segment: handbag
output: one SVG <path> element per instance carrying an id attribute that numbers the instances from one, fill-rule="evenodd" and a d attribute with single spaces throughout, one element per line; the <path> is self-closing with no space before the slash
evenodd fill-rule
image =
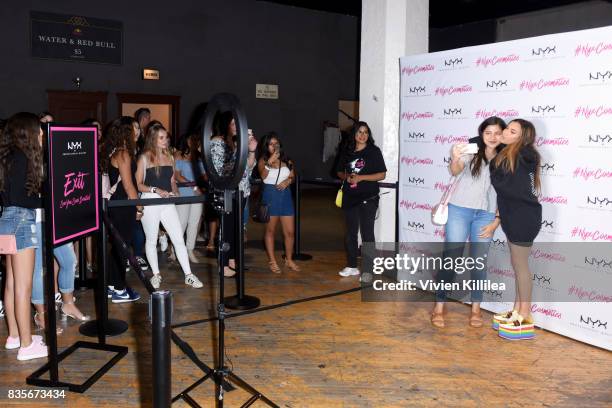
<path id="1" fill-rule="evenodd" d="M 432 208 L 431 215 L 433 224 L 442 226 L 446 224 L 448 220 L 448 204 L 453 193 L 456 188 L 459 181 L 463 173 L 461 173 L 458 177 L 454 176 L 451 178 L 449 186 L 443 194 L 439 203 Z"/>
<path id="2" fill-rule="evenodd" d="M 343 193 L 344 180 L 343 180 L 339 189 L 337 193 L 335 201 L 335 205 L 340 208 L 342 207 Z"/>
<path id="3" fill-rule="evenodd" d="M 253 217 L 253 221 L 260 223 L 268 223 L 270 219 L 269 208 L 268 204 L 264 203 L 263 198 L 263 188 L 259 196 L 255 206 Z M 282 166 L 282 162 L 278 170 L 277 178 L 274 185 L 277 185 L 280 173 Z"/>

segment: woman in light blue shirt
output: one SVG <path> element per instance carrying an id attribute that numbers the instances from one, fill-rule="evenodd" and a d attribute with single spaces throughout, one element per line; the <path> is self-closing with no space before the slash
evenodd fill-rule
<path id="1" fill-rule="evenodd" d="M 197 133 L 193 133 L 184 136 L 181 140 L 178 151 L 175 152 L 175 177 L 178 183 L 189 183 L 189 186 L 179 187 L 179 193 L 181 197 L 189 197 L 203 194 L 198 183 L 205 175 L 204 167 L 200 157 L 200 139 Z M 200 261 L 194 252 L 195 245 L 201 217 L 203 212 L 203 203 L 193 203 L 189 204 L 182 204 L 176 206 L 182 229 L 184 235 L 186 230 L 186 244 L 190 261 L 194 263 L 199 263 Z"/>

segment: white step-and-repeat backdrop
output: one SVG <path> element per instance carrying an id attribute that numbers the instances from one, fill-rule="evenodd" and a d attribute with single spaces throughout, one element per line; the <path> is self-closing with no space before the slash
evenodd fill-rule
<path id="1" fill-rule="evenodd" d="M 435 242 L 444 240 L 444 228 L 431 224 L 430 209 L 440 198 L 449 180 L 450 147 L 477 135 L 477 127 L 487 117 L 498 116 L 507 121 L 521 117 L 533 122 L 537 132 L 537 147 L 541 153 L 543 222 L 537 242 L 601 243 L 596 252 L 577 256 L 571 267 L 575 269 L 575 282 L 557 278 L 554 264 L 544 268 L 534 267 L 534 294 L 533 315 L 538 326 L 612 351 L 612 286 L 591 284 L 598 281 L 610 283 L 612 271 L 612 27 L 601 28 L 405 57 L 401 59 L 401 81 L 399 226 L 401 242 Z M 514 279 L 504 234 L 499 227 L 491 246 L 488 273 L 504 280 L 513 288 Z M 493 302 L 495 293 L 485 293 L 485 308 L 496 311 L 508 310 L 508 303 Z M 582 286 L 584 275 L 591 286 Z"/>

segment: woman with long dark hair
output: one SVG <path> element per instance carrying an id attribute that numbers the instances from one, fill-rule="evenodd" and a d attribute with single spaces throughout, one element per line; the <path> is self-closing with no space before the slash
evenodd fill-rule
<path id="1" fill-rule="evenodd" d="M 274 273 L 282 273 L 276 261 L 274 253 L 274 238 L 277 225 L 280 221 L 284 237 L 285 257 L 285 266 L 294 271 L 300 271 L 299 267 L 293 260 L 293 248 L 295 236 L 294 227 L 294 209 L 291 191 L 289 187 L 295 178 L 294 163 L 287 156 L 283 148 L 282 143 L 276 133 L 272 132 L 265 135 L 260 144 L 260 157 L 258 163 L 258 169 L 263 182 L 263 202 L 268 206 L 270 219 L 266 226 L 264 237 L 265 246 L 268 257 L 269 269 Z"/>
<path id="2" fill-rule="evenodd" d="M 469 146 L 463 143 L 454 145 L 451 150 L 451 162 L 448 168 L 453 176 L 459 177 L 448 205 L 448 220 L 445 226 L 445 243 L 443 259 L 461 257 L 465 249 L 466 241 L 469 241 L 470 255 L 472 259 L 485 259 L 494 233 L 499 224 L 499 220 L 496 216 L 497 205 L 495 191 L 491 185 L 489 165 L 502 147 L 500 143 L 502 132 L 506 126 L 504 121 L 497 117 L 489 117 L 478 126 L 478 136 L 468 141 L 477 145 L 477 151 L 474 155 L 466 152 Z M 471 294 L 471 316 L 468 323 L 473 327 L 482 327 L 483 323 L 480 306 L 483 296 L 482 290 L 473 290 Z M 431 324 L 442 329 L 445 325 L 443 314 L 447 295 L 445 290 L 439 290 L 436 295 L 436 302 L 431 315 Z M 486 263 L 481 262 L 465 274 L 473 280 L 484 280 L 486 276 Z M 457 271 L 450 269 L 439 270 L 438 281 L 453 282 L 456 274 L 463 275 L 466 271 Z"/>
<path id="3" fill-rule="evenodd" d="M 369 125 L 365 122 L 360 121 L 355 124 L 345 150 L 342 152 L 336 168 L 337 175 L 343 182 L 343 193 L 342 208 L 345 214 L 346 226 L 346 236 L 345 240 L 347 255 L 347 267 L 340 271 L 339 275 L 344 277 L 361 275 L 357 265 L 358 242 L 357 235 L 360 230 L 362 242 L 375 243 L 374 226 L 379 200 L 379 190 L 378 181 L 384 180 L 387 171 L 382 153 L 379 148 L 375 145 Z"/>
<path id="4" fill-rule="evenodd" d="M 169 150 L 170 145 L 168 134 L 165 128 L 160 124 L 148 127 L 143 150 L 138 162 L 136 177 L 138 189 L 142 194 L 140 198 L 166 198 L 179 195 L 174 175 L 175 171 L 174 159 Z M 175 250 L 176 256 L 185 276 L 185 284 L 195 288 L 200 288 L 204 285 L 191 271 L 188 254 L 183 237 L 180 221 L 175 204 L 147 206 L 144 210 L 142 221 L 146 239 L 145 246 L 146 255 L 153 274 L 150 282 L 155 289 L 159 288 L 162 279 L 158 265 L 157 244 L 160 223 L 163 225 L 171 240 Z"/>
<path id="5" fill-rule="evenodd" d="M 114 120 L 107 126 L 105 141 L 101 150 L 101 170 L 108 173 L 111 187 L 116 185 L 116 189 L 110 200 L 138 199 L 134 174 L 136 170 L 135 149 L 135 144 L 139 134 L 138 122 L 131 117 L 124 116 Z M 127 261 L 118 250 L 118 245 L 112 245 L 113 258 L 109 264 L 109 285 L 107 294 L 114 303 L 134 302 L 140 298 L 139 294 L 126 285 L 126 267 Z M 128 247 L 132 247 L 136 222 L 141 219 L 143 212 L 143 206 L 109 207 L 108 212 L 111 221 Z"/>
<path id="6" fill-rule="evenodd" d="M 175 173 L 175 177 L 178 182 L 185 183 L 195 182 L 196 185 L 189 187 L 179 187 L 179 193 L 181 197 L 201 195 L 202 193 L 197 182 L 204 177 L 204 169 L 202 161 L 200 158 L 200 150 L 201 140 L 198 132 L 185 135 L 180 141 L 179 148 L 175 153 L 175 160 L 176 166 Z M 180 221 L 183 234 L 186 232 L 186 243 L 188 255 L 191 262 L 196 263 L 200 262 L 194 251 L 200 220 L 203 210 L 203 203 L 190 203 L 176 206 Z"/>
<path id="7" fill-rule="evenodd" d="M 237 158 L 237 145 L 236 140 L 237 132 L 236 123 L 232 113 L 228 112 L 224 112 L 219 115 L 219 130 L 221 135 L 212 136 L 211 143 L 211 157 L 216 172 L 221 175 L 228 175 L 230 170 L 232 169 Z M 225 228 L 223 232 L 225 235 L 225 240 L 230 243 L 230 248 L 228 254 L 224 259 L 227 263 L 224 267 L 224 276 L 230 277 L 235 275 L 235 261 L 237 246 L 242 244 L 238 242 L 235 232 L 235 222 L 233 214 L 227 215 L 223 214 Z M 257 140 L 253 137 L 249 135 L 248 142 L 248 156 L 246 169 L 239 184 L 238 189 L 244 194 L 243 207 L 250 194 L 251 189 L 250 186 L 249 177 L 256 163 L 255 155 L 257 146 Z"/>
<path id="8" fill-rule="evenodd" d="M 8 120 L 0 137 L 0 193 L 2 200 L 2 214 L 0 218 L 0 235 L 12 236 L 15 241 L 17 253 L 6 255 L 6 277 L 4 298 L 8 335 L 5 345 L 6 350 L 19 348 L 17 360 L 28 360 L 47 356 L 47 348 L 41 336 L 31 335 L 31 307 L 30 303 L 35 259 L 35 249 L 41 244 L 36 237 L 36 209 L 41 207 L 40 193 L 43 179 L 42 154 L 42 139 L 43 133 L 37 116 L 31 113 L 17 113 Z"/>
<path id="9" fill-rule="evenodd" d="M 531 314 L 532 275 L 529 269 L 528 261 L 532 245 L 540 230 L 542 218 L 542 207 L 537 198 L 541 190 L 540 171 L 540 155 L 535 147 L 536 131 L 532 123 L 523 119 L 513 119 L 504 131 L 501 140 L 506 146 L 491 163 L 491 182 L 496 191 L 498 208 L 502 228 L 507 238 L 511 258 L 511 262 L 515 275 L 516 296 L 513 310 L 494 316 L 493 325 L 498 328 L 500 337 L 511 339 L 530 339 L 534 337 L 534 326 Z"/>

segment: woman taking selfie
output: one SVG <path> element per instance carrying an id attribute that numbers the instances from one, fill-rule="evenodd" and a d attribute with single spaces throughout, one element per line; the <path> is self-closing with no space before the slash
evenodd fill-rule
<path id="1" fill-rule="evenodd" d="M 522 119 L 515 119 L 510 122 L 502 134 L 501 142 L 506 146 L 491 163 L 491 182 L 497 193 L 498 210 L 501 220 L 501 226 L 507 238 L 515 279 L 516 295 L 513 310 L 494 316 L 493 327 L 498 327 L 500 337 L 513 340 L 530 339 L 534 337 L 534 327 L 531 313 L 532 274 L 529 269 L 528 261 L 533 243 L 541 228 L 542 208 L 537 198 L 541 189 L 540 174 L 540 156 L 534 145 L 537 134 L 532 123 Z"/>
<path id="2" fill-rule="evenodd" d="M 346 236 L 345 240 L 347 255 L 347 267 L 340 271 L 339 275 L 344 277 L 361 275 L 357 265 L 358 242 L 357 235 L 360 230 L 363 243 L 375 243 L 374 226 L 379 200 L 379 190 L 378 181 L 385 179 L 387 169 L 380 149 L 375 145 L 370 128 L 366 122 L 358 122 L 353 129 L 351 136 L 344 151 L 342 152 L 336 169 L 337 175 L 343 182 L 343 192 L 342 207 L 346 222 Z"/>
<path id="3" fill-rule="evenodd" d="M 451 161 L 449 168 L 452 175 L 458 177 L 448 205 L 448 220 L 445 226 L 445 242 L 443 259 L 463 257 L 466 241 L 470 242 L 469 256 L 473 259 L 485 259 L 494 233 L 499 224 L 499 220 L 496 216 L 497 205 L 495 191 L 491 185 L 491 179 L 489 171 L 489 164 L 496 156 L 502 146 L 500 143 L 502 132 L 506 125 L 504 121 L 497 117 L 489 117 L 478 126 L 478 137 L 471 139 L 469 144 L 455 144 L 451 151 Z M 464 275 L 473 280 L 484 280 L 486 276 L 486 265 L 481 268 L 472 268 L 468 273 L 447 269 L 440 270 L 437 281 L 454 282 L 455 274 Z M 473 290 L 471 294 L 471 315 L 468 323 L 473 327 L 482 327 L 483 323 L 480 306 L 483 296 L 482 290 Z M 443 314 L 447 295 L 445 290 L 439 290 L 436 294 L 436 302 L 431 315 L 431 324 L 442 329 L 445 325 Z M 475 153 L 466 153 L 471 148 L 477 149 Z"/>
<path id="4" fill-rule="evenodd" d="M 294 163 L 288 159 L 283 149 L 282 144 L 276 133 L 272 132 L 264 136 L 261 145 L 261 153 L 258 165 L 259 173 L 263 181 L 262 201 L 268 208 L 270 219 L 266 225 L 264 237 L 265 246 L 268 257 L 269 269 L 274 273 L 281 273 L 274 254 L 274 238 L 277 225 L 280 221 L 284 237 L 285 257 L 285 267 L 297 272 L 301 270 L 293 260 L 294 230 L 294 209 L 291 191 L 289 187 L 295 178 Z"/>

